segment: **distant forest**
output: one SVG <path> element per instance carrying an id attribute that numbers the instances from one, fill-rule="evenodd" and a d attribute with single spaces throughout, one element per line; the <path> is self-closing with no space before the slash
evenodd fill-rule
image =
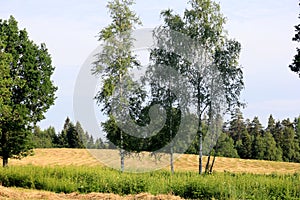
<path id="1" fill-rule="evenodd" d="M 54 127 L 50 127 L 42 131 L 38 126 L 34 128 L 33 133 L 31 136 L 31 145 L 35 148 L 80 148 L 99 149 L 108 148 L 108 143 L 104 143 L 101 138 L 95 138 L 83 129 L 79 121 L 75 124 L 67 117 L 63 126 L 63 130 L 57 133 Z"/>
<path id="2" fill-rule="evenodd" d="M 217 156 L 247 159 L 253 159 L 290 162 L 300 162 L 300 117 L 294 118 L 293 120 L 287 119 L 276 121 L 271 114 L 269 117 L 267 127 L 264 128 L 257 117 L 252 120 L 247 119 L 245 120 L 240 110 L 236 109 L 232 115 L 230 120 L 224 123 L 222 132 L 219 137 L 216 145 L 213 150 Z M 35 128 L 31 137 L 31 143 L 34 148 L 77 148 L 100 149 L 107 149 L 116 148 L 108 140 L 104 141 L 100 138 L 95 138 L 83 129 L 79 121 L 75 125 L 67 117 L 62 131 L 57 133 L 53 127 L 43 130 L 38 127 Z M 199 138 L 196 136 L 193 142 L 186 152 L 188 154 L 198 154 L 199 145 Z M 204 132 L 207 125 L 207 120 L 204 119 L 202 124 Z"/>

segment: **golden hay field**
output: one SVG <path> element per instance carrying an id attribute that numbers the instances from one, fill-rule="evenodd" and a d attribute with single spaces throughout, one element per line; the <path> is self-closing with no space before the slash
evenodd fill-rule
<path id="1" fill-rule="evenodd" d="M 34 149 L 34 155 L 25 158 L 21 160 L 9 160 L 9 165 L 26 165 L 49 166 L 67 166 L 71 165 L 76 166 L 104 166 L 101 162 L 91 155 L 91 153 L 95 155 L 93 152 L 86 149 Z M 300 172 L 300 163 L 272 162 L 274 161 L 246 160 L 241 159 L 227 158 L 217 157 L 215 162 L 214 171 L 218 172 L 222 172 L 227 171 L 227 172 L 263 174 L 278 173 L 291 173 Z M 181 155 L 178 160 L 175 161 L 175 171 L 198 171 L 198 155 Z M 104 160 L 114 157 L 118 157 L 118 150 L 96 150 L 106 157 L 103 158 Z M 142 159 L 146 165 L 153 165 L 152 161 L 147 158 L 150 156 L 144 156 Z M 125 158 L 125 165 L 135 162 L 138 158 Z M 205 157 L 204 156 L 204 164 L 208 158 Z M 168 156 L 164 159 L 168 161 Z M 115 162 L 120 163 L 117 159 Z"/>
<path id="2" fill-rule="evenodd" d="M 177 196 L 169 195 L 159 195 L 155 196 L 147 193 L 143 193 L 135 195 L 119 196 L 120 195 L 110 194 L 97 193 L 83 194 L 74 193 L 66 194 L 62 194 L 64 193 L 58 194 L 53 192 L 34 190 L 19 188 L 8 188 L 0 186 L 0 200 L 101 200 L 156 200 L 178 200 L 183 199 Z"/>

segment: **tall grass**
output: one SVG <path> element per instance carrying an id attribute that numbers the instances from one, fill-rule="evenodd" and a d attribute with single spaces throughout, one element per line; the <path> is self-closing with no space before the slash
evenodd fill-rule
<path id="1" fill-rule="evenodd" d="M 74 192 L 87 193 L 91 192 L 112 193 L 123 195 L 130 194 L 135 194 L 143 192 L 147 192 L 153 194 L 172 194 L 191 199 L 247 199 L 300 199 L 300 174 L 282 175 L 273 174 L 269 175 L 240 174 L 226 173 L 218 173 L 210 175 L 200 176 L 196 173 L 192 172 L 179 172 L 172 175 L 166 171 L 159 171 L 140 174 L 122 173 L 118 171 L 107 168 L 97 167 L 80 167 L 76 166 L 60 167 L 17 166 L 0 169 L 0 181 L 2 185 L 8 187 L 13 186 L 34 189 L 41 189 L 59 193 L 62 192 L 67 193 Z"/>

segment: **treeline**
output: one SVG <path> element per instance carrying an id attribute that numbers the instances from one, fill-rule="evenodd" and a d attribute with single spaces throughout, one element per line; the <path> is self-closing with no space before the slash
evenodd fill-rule
<path id="1" fill-rule="evenodd" d="M 38 126 L 34 128 L 33 132 L 30 139 L 31 141 L 31 145 L 35 148 L 80 148 L 97 149 L 108 148 L 108 144 L 103 142 L 101 138 L 95 138 L 87 132 L 83 130 L 82 126 L 81 126 L 80 122 L 76 122 L 76 124 L 72 123 L 68 117 L 64 122 L 63 131 L 56 133 L 54 127 L 50 127 L 42 131 Z"/>
<path id="2" fill-rule="evenodd" d="M 285 119 L 281 121 L 276 121 L 271 114 L 269 118 L 267 126 L 265 129 L 260 122 L 258 117 L 255 117 L 252 121 L 248 119 L 244 120 L 242 113 L 237 109 L 232 116 L 230 121 L 224 124 L 223 131 L 218 139 L 217 145 L 214 148 L 214 153 L 218 156 L 248 159 L 254 159 L 275 161 L 296 162 L 300 162 L 300 117 L 296 118 L 292 121 L 289 119 Z M 198 139 L 196 139 L 193 144 L 188 150 L 187 153 L 198 154 Z"/>
<path id="3" fill-rule="evenodd" d="M 254 159 L 275 161 L 296 162 L 300 162 L 300 117 L 296 118 L 292 121 L 290 119 L 286 119 L 277 121 L 270 115 L 267 126 L 265 129 L 260 122 L 258 117 L 255 117 L 252 121 L 248 119 L 244 120 L 243 116 L 240 110 L 238 108 L 232 115 L 230 120 L 224 123 L 222 132 L 219 136 L 216 144 L 212 151 L 216 156 L 248 159 Z M 99 149 L 116 148 L 109 141 L 105 142 L 100 138 L 95 139 L 88 132 L 84 131 L 80 123 L 78 122 L 74 125 L 67 117 L 62 131 L 57 133 L 53 127 L 43 130 L 38 127 L 35 128 L 31 137 L 32 144 L 34 148 L 80 148 Z M 188 154 L 198 154 L 199 146 L 199 139 L 197 136 L 186 152 Z M 201 121 L 204 132 L 204 137 L 207 129 L 209 119 Z M 185 144 L 181 144 L 184 146 L 178 146 L 174 148 L 175 153 L 178 148 L 184 148 Z M 130 143 L 133 145 L 139 145 L 136 143 Z M 160 145 L 161 141 L 157 143 L 157 145 Z"/>

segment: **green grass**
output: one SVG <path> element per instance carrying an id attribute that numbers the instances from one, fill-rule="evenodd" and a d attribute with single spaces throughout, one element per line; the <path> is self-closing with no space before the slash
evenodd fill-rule
<path id="1" fill-rule="evenodd" d="M 217 173 L 210 175 L 200 176 L 194 172 L 178 172 L 173 175 L 166 171 L 159 171 L 140 174 L 122 173 L 118 171 L 101 167 L 80 167 L 76 166 L 60 167 L 19 166 L 12 166 L 12 167 L 0 169 L 0 181 L 3 186 L 12 187 L 12 186 L 33 189 L 39 189 L 61 193 L 59 192 L 69 193 L 74 192 L 87 193 L 91 192 L 112 193 L 123 195 L 130 194 L 135 194 L 143 192 L 147 192 L 153 194 L 171 194 L 178 195 L 184 198 L 199 199 L 296 199 L 300 199 L 300 174 L 281 175 L 277 174 L 265 175 L 243 174 L 223 173 Z"/>

